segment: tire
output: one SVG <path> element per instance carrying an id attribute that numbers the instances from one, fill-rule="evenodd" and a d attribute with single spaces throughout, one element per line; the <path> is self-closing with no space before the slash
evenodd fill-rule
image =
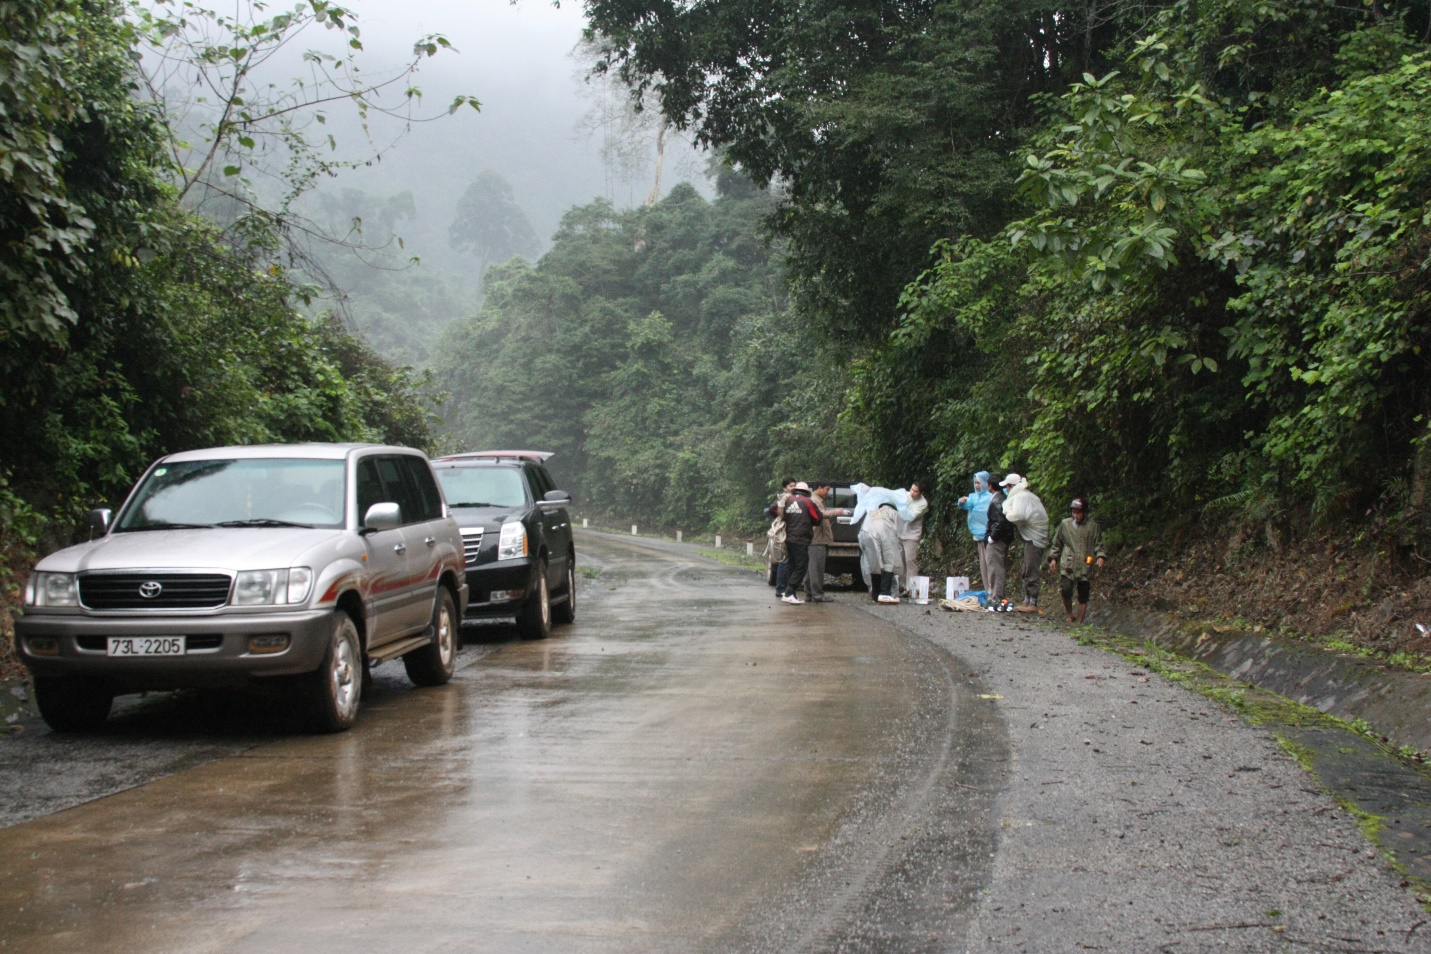
<path id="1" fill-rule="evenodd" d="M 363 685 L 363 663 L 356 624 L 347 612 L 339 611 L 335 613 L 333 629 L 323 662 L 317 670 L 303 678 L 303 689 L 309 712 L 309 722 L 314 731 L 328 733 L 345 731 L 356 722 Z"/>
<path id="2" fill-rule="evenodd" d="M 530 595 L 517 618 L 517 628 L 522 638 L 532 640 L 544 639 L 551 634 L 552 612 L 547 580 L 547 564 L 542 560 L 537 567 L 535 592 Z"/>
<path id="3" fill-rule="evenodd" d="M 767 565 L 766 581 L 768 586 L 774 587 L 777 583 L 778 564 L 767 561 Z"/>
<path id="4" fill-rule="evenodd" d="M 432 622 L 433 641 L 424 646 L 403 655 L 402 659 L 409 679 L 416 685 L 426 687 L 443 685 L 450 681 L 455 671 L 455 664 L 459 641 L 460 623 L 457 619 L 455 602 L 449 590 L 444 586 L 439 586 Z"/>
<path id="5" fill-rule="evenodd" d="M 565 625 L 574 623 L 576 616 L 576 589 L 574 556 L 569 556 L 565 594 L 566 600 L 552 608 L 552 618 L 555 623 Z"/>
<path id="6" fill-rule="evenodd" d="M 93 731 L 103 726 L 110 713 L 114 694 L 101 684 L 91 681 L 71 678 L 37 677 L 34 681 L 35 700 L 42 718 L 56 733 L 75 733 Z"/>

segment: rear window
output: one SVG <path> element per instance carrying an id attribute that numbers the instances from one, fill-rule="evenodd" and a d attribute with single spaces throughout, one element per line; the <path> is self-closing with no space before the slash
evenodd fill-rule
<path id="1" fill-rule="evenodd" d="M 479 467 L 439 467 L 436 473 L 450 508 L 477 507 L 488 506 L 492 507 L 519 508 L 526 506 L 527 498 L 520 471 L 511 467 Z"/>

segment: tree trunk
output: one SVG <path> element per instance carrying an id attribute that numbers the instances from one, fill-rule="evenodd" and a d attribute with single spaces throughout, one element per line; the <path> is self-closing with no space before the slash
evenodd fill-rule
<path id="1" fill-rule="evenodd" d="M 1412 533 L 1404 534 L 1400 542 L 1404 545 L 1414 545 L 1431 535 L 1431 510 L 1427 507 L 1431 498 L 1431 424 L 1427 424 L 1426 430 L 1416 443 L 1413 460 L 1413 475 L 1408 504 L 1408 519 L 1403 526 Z M 1410 535 L 1415 539 L 1405 539 Z"/>
<path id="2" fill-rule="evenodd" d="M 663 121 L 659 129 L 656 141 L 656 158 L 654 183 L 643 204 L 647 208 L 653 206 L 660 198 L 666 134 L 669 124 Z"/>

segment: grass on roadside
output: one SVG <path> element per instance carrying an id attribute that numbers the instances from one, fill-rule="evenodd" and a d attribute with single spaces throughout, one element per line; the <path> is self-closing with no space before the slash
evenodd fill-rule
<path id="1" fill-rule="evenodd" d="M 744 568 L 763 573 L 765 569 L 765 562 L 762 556 L 747 556 L 743 549 L 713 548 L 699 548 L 696 553 L 721 563 L 732 566 Z"/>
<path id="2" fill-rule="evenodd" d="M 1311 747 L 1275 730 L 1319 728 L 1353 733 L 1367 740 L 1387 758 L 1392 758 L 1423 775 L 1429 774 L 1421 753 L 1388 745 L 1364 719 L 1344 720 L 1227 675 L 1199 661 L 1177 655 L 1149 640 L 1142 641 L 1112 633 L 1090 624 L 1067 631 L 1078 643 L 1112 652 L 1130 662 L 1200 694 L 1253 725 L 1270 728 L 1279 746 L 1291 757 L 1358 823 L 1363 834 L 1379 849 L 1389 866 L 1407 880 L 1423 907 L 1431 912 L 1431 884 L 1410 874 L 1381 836 L 1388 819 L 1362 809 L 1351 798 L 1330 788 L 1322 780 L 1317 769 L 1318 753 Z"/>

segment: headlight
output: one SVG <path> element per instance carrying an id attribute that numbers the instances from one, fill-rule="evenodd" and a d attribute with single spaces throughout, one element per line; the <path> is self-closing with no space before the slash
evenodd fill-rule
<path id="1" fill-rule="evenodd" d="M 310 593 L 314 575 L 312 569 L 305 567 L 298 567 L 289 569 L 287 589 L 287 604 L 300 604 L 306 602 Z"/>
<path id="2" fill-rule="evenodd" d="M 42 606 L 57 607 L 78 605 L 78 600 L 76 575 L 68 573 L 38 572 L 32 575 L 26 586 L 25 601 L 26 606 Z"/>
<path id="3" fill-rule="evenodd" d="M 232 602 L 236 606 L 278 605 L 302 603 L 306 601 L 312 586 L 313 574 L 310 568 L 300 567 L 289 569 L 242 571 L 237 574 Z"/>
<path id="4" fill-rule="evenodd" d="M 522 557 L 527 554 L 527 535 L 524 525 L 519 521 L 512 521 L 502 525 L 499 538 L 498 555 L 498 560 L 512 559 Z"/>

